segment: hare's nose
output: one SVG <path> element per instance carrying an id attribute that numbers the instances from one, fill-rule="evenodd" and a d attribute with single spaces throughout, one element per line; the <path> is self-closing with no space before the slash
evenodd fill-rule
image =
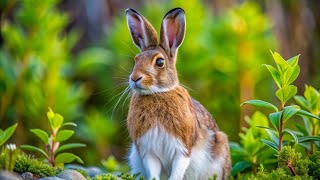
<path id="1" fill-rule="evenodd" d="M 131 80 L 135 82 L 137 82 L 142 79 L 142 76 L 141 76 L 137 78 L 135 77 L 131 77 Z"/>

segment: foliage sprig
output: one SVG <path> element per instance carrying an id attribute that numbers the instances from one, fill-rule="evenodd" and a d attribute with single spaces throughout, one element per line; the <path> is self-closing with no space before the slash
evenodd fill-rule
<path id="1" fill-rule="evenodd" d="M 74 133 L 74 130 L 61 130 L 62 127 L 69 126 L 78 126 L 74 123 L 70 122 L 63 123 L 63 117 L 59 114 L 53 112 L 50 107 L 47 115 L 52 131 L 50 135 L 45 131 L 40 129 L 31 129 L 30 131 L 38 137 L 46 145 L 44 150 L 40 148 L 34 146 L 28 145 L 22 145 L 21 148 L 32 151 L 38 152 L 44 156 L 53 167 L 59 164 L 69 163 L 75 160 L 79 162 L 79 163 L 83 163 L 82 159 L 74 154 L 70 153 L 59 153 L 62 151 L 75 148 L 83 147 L 87 146 L 85 144 L 77 143 L 71 143 L 60 146 L 60 143 L 67 140 L 71 138 Z"/>

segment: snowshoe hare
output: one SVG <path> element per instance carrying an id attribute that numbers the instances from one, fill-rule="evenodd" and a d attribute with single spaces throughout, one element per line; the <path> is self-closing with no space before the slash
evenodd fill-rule
<path id="1" fill-rule="evenodd" d="M 186 23 L 184 10 L 180 8 L 176 8 L 171 10 L 164 16 L 161 27 L 159 43 L 157 33 L 151 24 L 140 14 L 132 9 L 126 9 L 127 22 L 132 39 L 134 43 L 142 52 L 134 57 L 135 64 L 133 70 L 129 78 L 129 82 L 132 93 L 127 121 L 127 125 L 129 133 L 133 141 L 129 154 L 129 163 L 132 174 L 140 172 L 141 175 L 149 179 L 157 179 L 166 176 L 171 180 L 206 180 L 215 174 L 218 175 L 218 179 L 226 179 L 230 170 L 230 155 L 227 135 L 220 131 L 216 123 L 208 111 L 188 94 L 187 90 L 180 86 L 175 65 L 178 49 L 184 39 L 186 28 Z"/>

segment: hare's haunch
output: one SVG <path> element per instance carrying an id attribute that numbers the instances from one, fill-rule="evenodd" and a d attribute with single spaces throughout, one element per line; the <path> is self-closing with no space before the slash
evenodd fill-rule
<path id="1" fill-rule="evenodd" d="M 168 12 L 163 19 L 160 32 L 160 42 L 159 42 L 157 33 L 151 24 L 141 15 L 133 9 L 126 9 L 127 22 L 133 42 L 142 52 L 135 57 L 135 64 L 132 72 L 129 78 L 129 83 L 132 90 L 132 95 L 128 114 L 127 123 L 129 133 L 133 141 L 129 155 L 129 162 L 132 174 L 140 172 L 141 175 L 149 179 L 159 179 L 166 176 L 171 180 L 206 180 L 215 174 L 218 175 L 218 179 L 226 179 L 230 170 L 230 155 L 227 135 L 219 130 L 217 125 L 208 111 L 198 102 L 192 98 L 184 88 L 180 86 L 175 65 L 178 48 L 182 43 L 184 38 L 186 26 L 184 9 L 176 8 Z"/>

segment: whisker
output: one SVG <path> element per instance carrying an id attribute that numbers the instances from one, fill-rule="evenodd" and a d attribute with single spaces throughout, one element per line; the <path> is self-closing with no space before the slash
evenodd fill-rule
<path id="1" fill-rule="evenodd" d="M 127 43 L 123 42 L 121 42 L 123 45 L 127 47 L 127 49 L 128 49 L 135 55 L 138 53 L 134 51 Z"/>
<path id="2" fill-rule="evenodd" d="M 120 67 L 128 73 L 130 74 L 131 72 L 126 69 L 122 66 L 120 64 Z"/>
<path id="3" fill-rule="evenodd" d="M 194 90 L 184 84 L 180 83 L 181 86 L 191 91 L 195 91 Z"/>
<path id="4" fill-rule="evenodd" d="M 118 106 L 118 105 L 123 97 L 130 89 L 129 85 L 127 88 L 126 86 L 126 88 L 121 94 L 121 95 L 115 105 L 113 109 L 111 118 L 115 117 L 114 116 L 115 111 Z"/>

